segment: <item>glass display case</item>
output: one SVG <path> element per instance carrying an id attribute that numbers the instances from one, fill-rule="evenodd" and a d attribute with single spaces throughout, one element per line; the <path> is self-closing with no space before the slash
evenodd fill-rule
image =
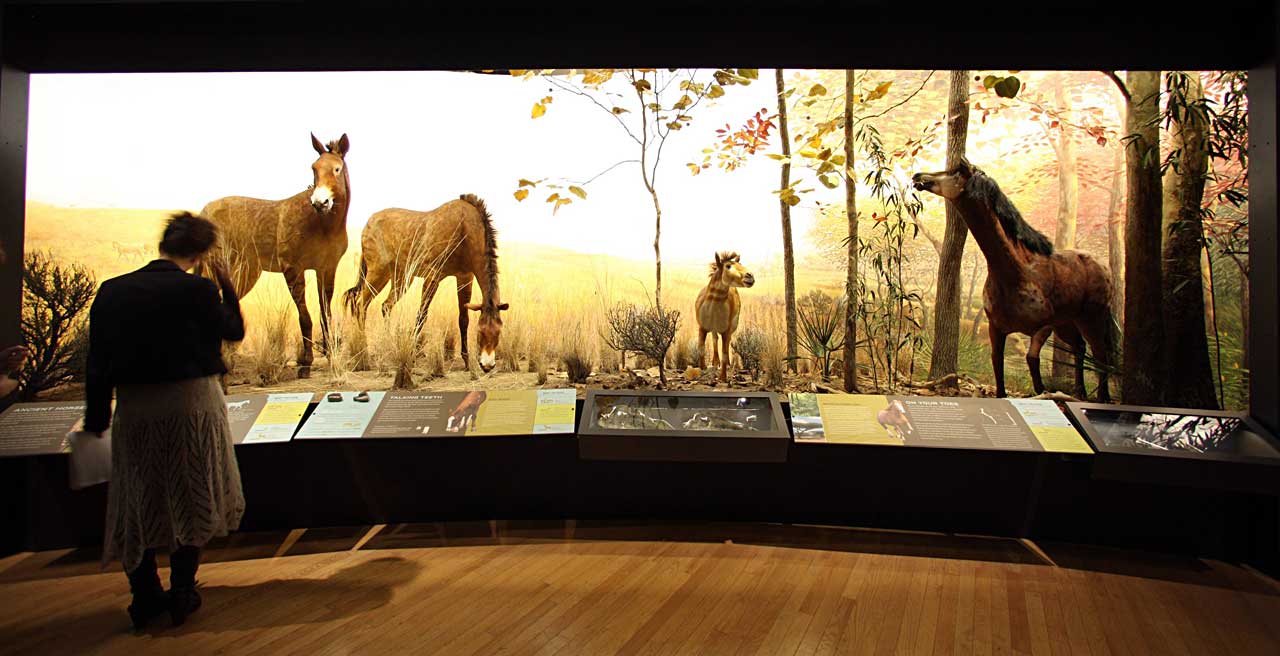
<path id="1" fill-rule="evenodd" d="M 1280 493 L 1280 442 L 1246 413 L 1238 412 L 1071 402 L 1067 404 L 1072 419 L 1099 454 L 1097 472 L 1109 478 L 1134 478 L 1179 484 Z"/>
<path id="2" fill-rule="evenodd" d="M 590 459 L 609 459 L 774 462 L 785 461 L 789 434 L 777 395 L 766 392 L 702 392 L 613 390 L 588 390 L 584 408 L 583 424 L 579 432 L 581 456 Z"/>

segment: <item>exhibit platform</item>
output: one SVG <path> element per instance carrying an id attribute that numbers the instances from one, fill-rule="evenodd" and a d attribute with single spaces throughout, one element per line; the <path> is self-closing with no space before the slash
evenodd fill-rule
<path id="1" fill-rule="evenodd" d="M 1259 453 L 1273 438 L 1235 428 L 1220 431 L 1222 449 L 1242 440 L 1251 450 L 1246 463 L 1148 453 L 1119 457 L 1144 459 L 1141 475 L 1125 476 L 1086 425 L 1078 430 L 1052 401 L 858 395 L 794 395 L 783 402 L 770 394 L 720 394 L 724 406 L 709 415 L 707 397 L 685 406 L 668 395 L 601 391 L 606 404 L 589 410 L 569 389 L 504 392 L 330 392 L 307 399 L 289 393 L 228 398 L 247 507 L 242 529 L 252 531 L 410 522 L 465 521 L 499 516 L 513 521 L 574 520 L 736 521 L 819 524 L 1065 541 L 1127 548 L 1250 564 L 1270 573 L 1280 572 L 1278 475 L 1230 476 L 1184 478 L 1188 462 L 1208 472 L 1224 464 L 1266 474 L 1280 470 Z M 22 433 L 21 452 L 0 457 L 0 477 L 7 500 L 5 553 L 96 545 L 101 542 L 107 485 L 69 490 L 65 433 L 79 420 L 82 404 L 16 405 L 0 417 L 0 434 Z M 599 426 L 621 397 L 659 405 L 625 421 L 685 423 L 680 430 Z M 1124 435 L 1146 426 L 1140 414 Z"/>

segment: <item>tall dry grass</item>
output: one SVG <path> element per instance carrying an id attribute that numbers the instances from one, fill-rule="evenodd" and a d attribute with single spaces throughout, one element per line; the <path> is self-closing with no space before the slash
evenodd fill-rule
<path id="1" fill-rule="evenodd" d="M 246 321 L 246 336 L 238 349 L 234 361 L 259 385 L 265 387 L 274 385 L 284 380 L 289 369 L 289 365 L 300 339 L 295 309 L 291 299 L 287 295 L 284 299 L 276 298 L 273 304 L 263 304 L 256 313 L 253 321 Z"/>

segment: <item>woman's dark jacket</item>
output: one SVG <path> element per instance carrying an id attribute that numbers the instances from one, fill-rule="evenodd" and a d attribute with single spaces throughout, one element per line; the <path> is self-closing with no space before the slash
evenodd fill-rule
<path id="1" fill-rule="evenodd" d="M 104 281 L 90 309 L 90 342 L 87 366 L 85 431 L 100 432 L 110 426 L 113 391 L 118 385 L 177 381 L 227 373 L 221 352 L 222 340 L 238 341 L 244 338 L 244 325 L 237 298 L 232 290 L 219 291 L 219 286 L 209 279 L 186 273 L 169 260 L 156 260 L 136 271 Z"/>

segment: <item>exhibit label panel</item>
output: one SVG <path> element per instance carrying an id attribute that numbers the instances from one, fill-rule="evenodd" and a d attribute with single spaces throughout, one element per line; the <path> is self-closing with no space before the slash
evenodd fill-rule
<path id="1" fill-rule="evenodd" d="M 795 441 L 805 443 L 880 445 L 992 450 L 1039 451 L 1062 453 L 1093 453 L 1091 448 L 1052 401 L 1031 399 L 964 398 L 796 393 L 790 396 Z"/>
<path id="2" fill-rule="evenodd" d="M 15 404 L 0 414 L 0 457 L 56 454 L 69 452 L 68 433 L 82 428 L 86 404 L 82 402 L 42 402 Z"/>
<path id="3" fill-rule="evenodd" d="M 228 396 L 226 401 L 234 442 L 240 444 L 287 442 L 293 437 L 314 395 L 309 392 L 299 393 L 282 393 Z"/>
<path id="4" fill-rule="evenodd" d="M 573 433 L 576 414 L 576 391 L 572 389 L 448 392 L 403 391 L 357 393 L 351 392 L 333 392 L 323 395 L 317 407 L 297 435 L 297 439 L 356 438 L 399 438 L 520 435 Z"/>

